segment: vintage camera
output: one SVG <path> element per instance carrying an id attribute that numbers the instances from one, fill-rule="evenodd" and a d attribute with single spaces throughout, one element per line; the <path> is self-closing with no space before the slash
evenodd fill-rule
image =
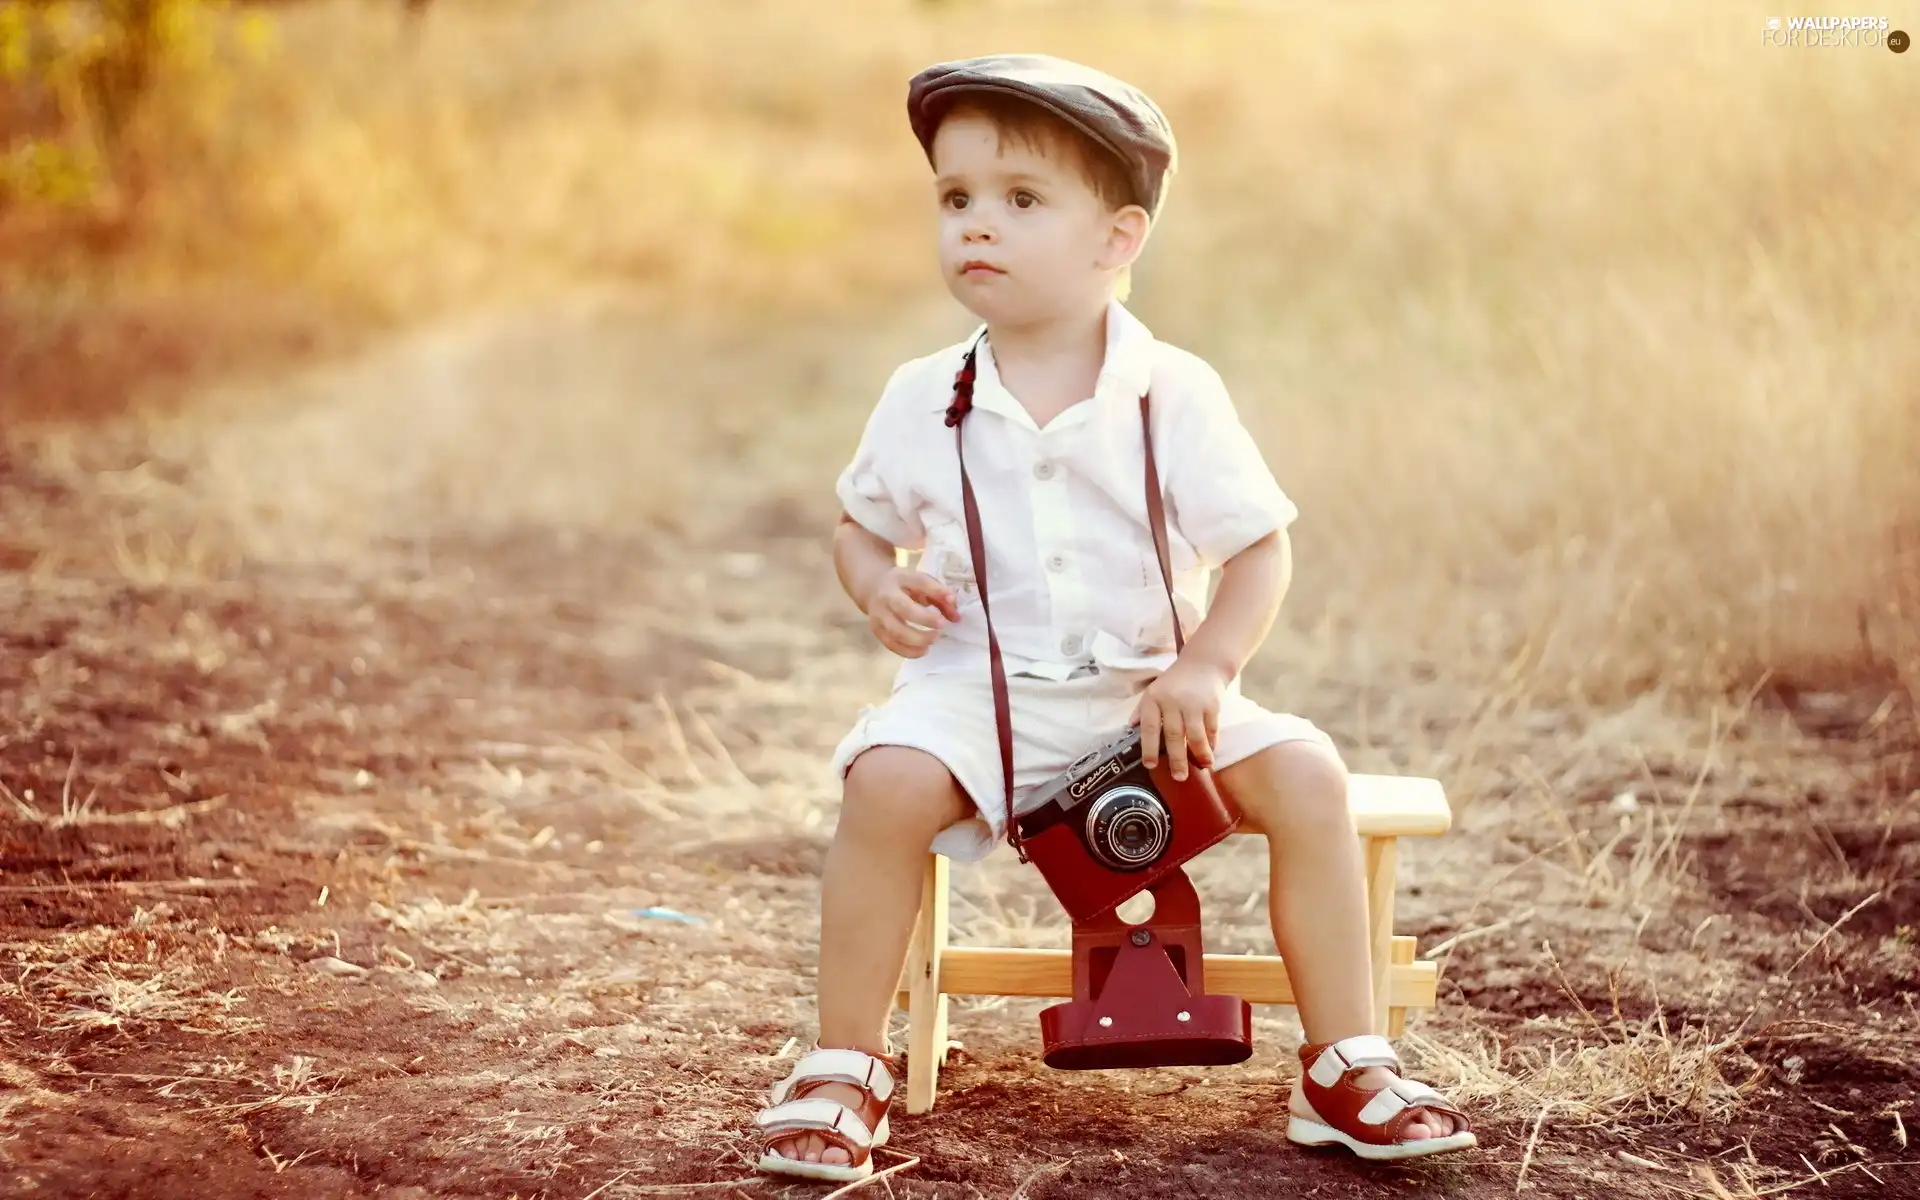
<path id="1" fill-rule="evenodd" d="M 1037 793 L 1027 812 L 1017 818 L 1017 831 L 1027 853 L 1075 923 L 1103 915 L 1232 833 L 1241 816 L 1217 789 L 1211 772 L 1191 766 L 1186 781 L 1174 780 L 1163 756 L 1152 772 L 1143 767 L 1140 729 L 1130 728 L 1088 752 Z"/>

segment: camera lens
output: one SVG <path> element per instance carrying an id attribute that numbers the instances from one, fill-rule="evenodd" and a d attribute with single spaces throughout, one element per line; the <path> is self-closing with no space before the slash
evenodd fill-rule
<path id="1" fill-rule="evenodd" d="M 1085 826 L 1087 843 L 1094 856 L 1110 868 L 1121 871 L 1137 871 L 1151 866 L 1165 853 L 1171 837 L 1170 814 L 1160 798 L 1141 788 L 1128 786 L 1114 789 L 1100 795 L 1089 805 Z"/>

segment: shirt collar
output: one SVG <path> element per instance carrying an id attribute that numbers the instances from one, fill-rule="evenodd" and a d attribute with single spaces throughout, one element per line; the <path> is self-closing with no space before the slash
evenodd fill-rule
<path id="1" fill-rule="evenodd" d="M 1106 397 L 1110 392 L 1128 403 L 1136 402 L 1150 387 L 1154 338 L 1150 329 L 1117 299 L 1111 302 L 1108 313 L 1106 358 L 1095 391 L 1096 397 Z"/>
<path id="2" fill-rule="evenodd" d="M 1098 402 L 1117 400 L 1131 404 L 1147 391 L 1151 380 L 1153 334 L 1149 328 L 1117 299 L 1111 301 L 1107 313 L 1107 338 L 1105 354 L 1092 399 Z M 990 344 L 983 339 L 987 327 L 980 325 L 964 345 L 979 345 L 973 398 L 977 406 L 1030 426 L 1034 424 L 1029 414 L 1001 383 Z M 1077 405 L 1062 415 L 1060 421 L 1085 419 L 1083 405 Z M 944 410 L 952 399 L 950 387 L 940 394 L 931 406 Z"/>

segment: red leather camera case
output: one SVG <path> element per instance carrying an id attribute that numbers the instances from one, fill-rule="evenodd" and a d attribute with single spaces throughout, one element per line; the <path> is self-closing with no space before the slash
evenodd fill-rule
<path id="1" fill-rule="evenodd" d="M 1198 898 L 1189 877 L 1176 867 L 1154 884 L 1155 913 L 1148 923 L 1132 927 L 1113 914 L 1075 925 L 1073 940 L 1074 999 L 1045 1009 L 1040 1013 L 1045 1061 L 1051 1068 L 1072 1070 L 1189 1065 L 1222 1065 L 1245 1061 L 1252 1053 L 1251 1006 L 1238 996 L 1205 994 L 1204 953 Z"/>

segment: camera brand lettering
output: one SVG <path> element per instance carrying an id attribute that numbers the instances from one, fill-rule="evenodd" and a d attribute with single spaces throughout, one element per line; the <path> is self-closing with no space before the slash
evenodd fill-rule
<path id="1" fill-rule="evenodd" d="M 1107 761 L 1097 770 L 1087 777 L 1072 784 L 1069 789 L 1071 796 L 1076 800 L 1082 799 L 1093 788 L 1106 781 L 1119 775 L 1122 770 L 1121 762 L 1116 758 Z"/>

